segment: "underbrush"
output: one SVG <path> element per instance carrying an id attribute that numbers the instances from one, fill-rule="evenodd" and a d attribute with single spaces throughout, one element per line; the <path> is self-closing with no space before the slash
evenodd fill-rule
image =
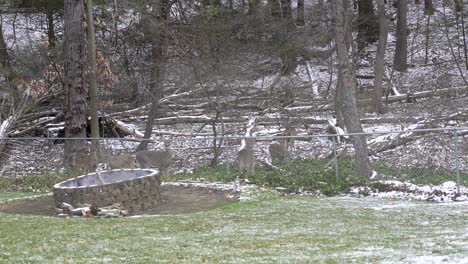
<path id="1" fill-rule="evenodd" d="M 420 168 L 410 167 L 398 168 L 382 162 L 374 162 L 371 167 L 378 172 L 379 176 L 373 180 L 363 177 L 357 177 L 355 174 L 355 165 L 353 160 L 349 159 L 341 159 L 337 161 L 338 175 L 335 170 L 335 164 L 329 160 L 307 159 L 295 159 L 283 164 L 276 164 L 276 168 L 268 168 L 264 166 L 256 166 L 254 175 L 239 171 L 231 166 L 229 172 L 225 164 L 214 167 L 203 167 L 196 170 L 191 173 L 183 173 L 167 176 L 163 180 L 168 181 L 190 179 L 203 179 L 211 181 L 215 181 L 230 182 L 236 180 L 247 180 L 251 183 L 261 186 L 276 187 L 283 187 L 292 192 L 317 191 L 325 195 L 334 195 L 348 192 L 349 188 L 353 186 L 366 186 L 375 181 L 384 180 L 392 180 L 407 181 L 416 184 L 427 184 L 438 185 L 447 181 L 456 181 L 456 174 L 444 170 L 431 168 Z M 463 186 L 468 184 L 468 174 L 460 174 L 460 182 Z"/>
<path id="2" fill-rule="evenodd" d="M 347 192 L 351 186 L 365 186 L 379 180 L 394 180 L 405 181 L 417 184 L 427 184 L 438 185 L 447 181 L 456 181 L 456 175 L 452 172 L 440 169 L 407 167 L 397 168 L 383 162 L 372 162 L 372 167 L 380 175 L 372 180 L 362 177 L 355 176 L 355 165 L 353 159 L 339 159 L 336 165 L 331 160 L 305 159 L 298 158 L 281 164 L 275 164 L 275 168 L 269 168 L 265 166 L 256 166 L 254 175 L 238 171 L 233 163 L 229 167 L 224 164 L 214 167 L 201 167 L 190 173 L 183 173 L 163 176 L 163 181 L 185 180 L 190 178 L 214 181 L 231 182 L 237 180 L 243 180 L 260 186 L 277 187 L 284 187 L 290 192 L 317 191 L 325 195 L 334 195 Z M 75 170 L 62 173 L 54 172 L 36 175 L 18 176 L 0 176 L 0 191 L 7 192 L 24 192 L 43 193 L 52 191 L 54 185 L 60 182 L 83 174 Z M 468 185 L 468 174 L 463 172 L 460 176 L 461 185 Z M 338 167 L 338 175 L 334 166 Z"/>
<path id="3" fill-rule="evenodd" d="M 0 177 L 0 191 L 5 192 L 20 192 L 41 193 L 45 193 L 53 191 L 53 186 L 58 183 L 77 176 L 81 173 L 77 172 L 69 172 L 65 173 L 51 172 L 37 175 L 15 176 L 4 176 Z"/>
<path id="4" fill-rule="evenodd" d="M 332 164 L 325 160 L 300 159 L 296 159 L 284 164 L 277 164 L 275 169 L 257 166 L 253 175 L 243 172 L 231 167 L 228 172 L 226 165 L 222 165 L 215 167 L 203 167 L 196 170 L 191 173 L 183 173 L 169 176 L 165 176 L 164 181 L 182 180 L 191 178 L 196 179 L 203 179 L 213 181 L 231 182 L 237 179 L 242 181 L 246 181 L 260 186 L 277 187 L 282 187 L 287 189 L 291 192 L 318 191 L 322 194 L 330 196 L 345 192 L 352 186 L 356 184 L 365 184 L 366 180 L 351 176 L 351 171 L 354 167 L 349 161 L 339 164 L 341 174 L 338 178 Z M 342 175 L 349 175 L 345 177 Z"/>
<path id="5" fill-rule="evenodd" d="M 412 167 L 408 166 L 404 167 L 395 167 L 387 164 L 383 162 L 374 162 L 372 165 L 373 169 L 377 171 L 380 175 L 381 179 L 393 180 L 406 181 L 414 184 L 427 185 L 438 185 L 443 183 L 447 181 L 452 181 L 457 182 L 457 177 L 455 172 L 451 171 L 441 168 L 419 167 Z M 460 173 L 460 185 L 468 185 L 468 173 Z"/>

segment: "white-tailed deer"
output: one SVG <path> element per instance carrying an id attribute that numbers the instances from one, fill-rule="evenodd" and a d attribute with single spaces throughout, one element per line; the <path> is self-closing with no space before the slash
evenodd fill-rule
<path id="1" fill-rule="evenodd" d="M 294 149 L 295 139 L 294 137 L 298 135 L 298 134 L 297 130 L 293 127 L 288 127 L 285 132 L 285 135 L 290 138 L 287 138 L 286 141 L 286 145 L 287 149 L 295 150 Z"/>
<path id="2" fill-rule="evenodd" d="M 158 168 L 163 174 L 167 170 L 171 163 L 173 158 L 172 151 L 170 147 L 170 142 L 165 140 L 164 145 L 165 149 L 157 151 L 151 151 L 145 150 L 136 152 L 136 159 L 139 164 L 141 168 Z"/>
<path id="3" fill-rule="evenodd" d="M 102 148 L 101 151 L 102 158 L 102 162 L 106 164 L 111 168 L 109 169 L 135 169 L 136 165 L 136 156 L 128 153 L 124 153 L 113 155 L 111 150 Z"/>
<path id="4" fill-rule="evenodd" d="M 109 165 L 111 169 L 135 169 L 136 165 L 136 156 L 131 154 L 125 153 L 124 153 L 116 155 L 110 156 Z"/>
<path id="5" fill-rule="evenodd" d="M 284 162 L 288 157 L 288 146 L 287 139 L 282 139 L 280 142 L 280 143 L 271 144 L 269 147 L 269 151 L 271 156 L 272 164 Z"/>
<path id="6" fill-rule="evenodd" d="M 243 172 L 247 172 L 251 175 L 255 174 L 254 173 L 255 161 L 254 150 L 253 148 L 255 143 L 255 139 L 245 139 L 245 145 L 242 146 L 238 153 L 238 161 L 239 171 Z"/>
<path id="7" fill-rule="evenodd" d="M 94 154 L 90 154 L 88 150 L 88 153 L 85 152 L 77 154 L 74 158 L 74 163 L 77 169 L 85 173 L 95 172 L 97 167 L 97 160 Z"/>

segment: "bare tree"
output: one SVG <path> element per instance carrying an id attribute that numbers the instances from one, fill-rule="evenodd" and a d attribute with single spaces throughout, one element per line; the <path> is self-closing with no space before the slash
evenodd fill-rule
<path id="1" fill-rule="evenodd" d="M 163 89 L 164 71 L 165 63 L 167 59 L 166 55 L 167 43 L 167 21 L 170 9 L 169 0 L 155 0 L 153 4 L 152 15 L 147 18 L 146 25 L 146 34 L 149 34 L 151 45 L 151 61 L 152 65 L 151 74 L 151 80 L 149 92 L 152 99 L 151 101 L 151 105 L 145 129 L 144 136 L 145 139 L 150 139 L 153 129 L 154 119 L 159 116 L 160 107 L 159 102 L 163 95 Z M 138 151 L 147 150 L 147 148 L 149 141 L 142 141 L 137 149 Z"/>
<path id="2" fill-rule="evenodd" d="M 268 0 L 270 8 L 271 16 L 275 18 L 281 18 L 282 16 L 282 12 L 280 0 Z"/>
<path id="3" fill-rule="evenodd" d="M 394 56 L 394 68 L 396 71 L 403 72 L 407 70 L 407 20 L 408 4 L 407 0 L 398 0 L 397 15 L 396 43 L 396 48 Z"/>
<path id="4" fill-rule="evenodd" d="M 335 6 L 336 24 L 335 39 L 340 76 L 339 82 L 340 96 L 338 96 L 338 105 L 343 116 L 345 125 L 348 133 L 361 133 L 363 132 L 359 117 L 356 103 L 356 99 L 354 94 L 356 89 L 355 75 L 350 63 L 350 58 L 352 58 L 349 53 L 351 36 L 351 20 L 349 14 L 349 0 L 334 0 Z M 371 174 L 371 169 L 368 154 L 367 143 L 364 135 L 353 135 L 353 144 L 355 151 L 356 173 L 359 176 L 369 177 Z"/>
<path id="5" fill-rule="evenodd" d="M 432 0 L 424 0 L 424 14 L 430 16 L 434 14 L 435 10 L 435 8 L 434 8 Z"/>
<path id="6" fill-rule="evenodd" d="M 296 23 L 298 26 L 302 26 L 305 25 L 304 12 L 304 0 L 298 0 L 297 3 L 297 12 Z"/>
<path id="7" fill-rule="evenodd" d="M 374 108 L 375 112 L 380 113 L 384 113 L 382 99 L 383 94 L 383 90 L 382 85 L 384 73 L 384 67 L 385 51 L 387 43 L 388 27 L 385 12 L 385 5 L 384 0 L 376 0 L 377 4 L 379 21 L 379 40 L 377 48 L 376 58 L 375 65 L 374 93 Z"/>
<path id="8" fill-rule="evenodd" d="M 367 43 L 371 43 L 377 41 L 378 31 L 378 27 L 377 18 L 374 12 L 373 0 L 358 0 L 358 26 L 357 24 L 358 32 L 358 46 L 359 50 L 363 49 Z"/>
<path id="9" fill-rule="evenodd" d="M 292 6 L 291 0 L 280 0 L 282 16 L 285 19 L 292 19 Z"/>
<path id="10" fill-rule="evenodd" d="M 99 136 L 98 112 L 97 105 L 97 90 L 96 67 L 96 54 L 95 35 L 93 13 L 92 14 L 93 0 L 86 0 L 87 14 L 87 26 L 88 48 L 88 61 L 89 65 L 88 69 L 89 87 L 90 112 L 91 114 L 91 138 L 98 138 Z M 101 160 L 100 148 L 98 140 L 93 140 L 93 151 L 98 159 Z"/>
<path id="11" fill-rule="evenodd" d="M 70 168 L 76 165 L 75 156 L 80 153 L 84 153 L 86 144 L 86 93 L 87 95 L 85 80 L 86 48 L 83 24 L 84 16 L 84 8 L 82 0 L 65 0 L 64 5 L 64 81 L 65 103 L 65 138 L 84 138 L 82 139 L 65 140 L 64 147 L 64 163 L 65 167 Z"/>
<path id="12" fill-rule="evenodd" d="M 248 5 L 248 14 L 256 14 L 258 10 L 260 4 L 260 0 L 249 0 Z"/>
<path id="13" fill-rule="evenodd" d="M 12 83 L 16 76 L 16 74 L 13 70 L 13 69 L 11 65 L 11 57 L 9 53 L 8 54 L 8 50 L 3 34 L 3 21 L 0 16 L 0 74 L 1 74 L 5 77 L 6 85 L 14 100 L 18 101 L 20 98 L 19 92 L 17 88 Z"/>

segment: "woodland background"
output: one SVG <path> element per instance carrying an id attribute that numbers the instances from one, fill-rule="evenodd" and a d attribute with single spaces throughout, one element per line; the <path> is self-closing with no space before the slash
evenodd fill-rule
<path id="1" fill-rule="evenodd" d="M 1 68 L 0 151 L 5 161 L 23 144 L 6 138 L 37 137 L 67 137 L 84 139 L 65 141 L 63 151 L 63 167 L 74 167 L 76 153 L 100 150 L 94 147 L 88 148 L 84 137 L 172 138 L 210 137 L 210 164 L 216 165 L 222 152 L 222 138 L 229 136 L 309 135 L 452 127 L 462 127 L 467 125 L 466 103 L 468 56 L 465 34 L 466 5 L 463 0 L 431 1 L 313 0 L 226 1 L 216 0 L 192 1 L 175 0 L 133 1 L 44 1 L 0 1 L 1 12 L 0 61 Z M 374 155 L 376 146 L 363 136 L 354 136 L 352 141 L 356 163 L 356 174 L 364 176 L 371 176 L 369 156 Z M 465 129 L 460 134 L 462 147 L 468 149 Z M 148 148 L 148 140 L 130 147 L 139 150 Z M 256 128 L 251 135 L 246 123 L 254 118 Z M 398 146 L 382 147 L 379 142 L 377 150 L 386 151 Z M 402 140 L 400 145 L 415 142 Z"/>

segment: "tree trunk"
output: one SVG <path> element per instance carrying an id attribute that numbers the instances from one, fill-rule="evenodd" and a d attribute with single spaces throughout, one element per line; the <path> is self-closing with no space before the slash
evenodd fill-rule
<path id="1" fill-rule="evenodd" d="M 301 26 L 305 25 L 304 13 L 305 11 L 304 4 L 304 0 L 298 0 L 297 3 L 297 12 L 296 25 Z"/>
<path id="2" fill-rule="evenodd" d="M 465 23 L 464 6 L 464 2 L 462 2 L 461 5 L 461 26 L 462 34 L 463 46 L 463 50 L 465 61 L 465 69 L 468 70 L 468 54 L 466 38 L 465 27 Z"/>
<path id="3" fill-rule="evenodd" d="M 169 8 L 168 0 L 158 0 L 153 7 L 154 16 L 156 21 L 156 35 L 152 38 L 151 59 L 153 65 L 151 71 L 150 95 L 152 99 L 151 107 L 145 129 L 144 135 L 144 139 L 150 139 L 152 132 L 155 118 L 160 117 L 160 107 L 159 102 L 163 95 L 164 67 L 165 67 L 166 57 L 167 25 L 167 20 Z M 136 151 L 147 150 L 149 141 L 142 141 Z"/>
<path id="4" fill-rule="evenodd" d="M 55 33 L 53 16 L 54 12 L 53 10 L 48 10 L 46 15 L 47 17 L 47 30 L 49 47 L 54 47 L 56 44 L 56 38 Z"/>
<path id="5" fill-rule="evenodd" d="M 291 0 L 280 0 L 281 8 L 282 15 L 283 19 L 292 19 L 292 6 Z"/>
<path id="6" fill-rule="evenodd" d="M 430 23 L 431 15 L 428 15 L 427 18 L 426 22 L 425 39 L 425 57 L 424 64 L 427 64 L 428 62 L 429 50 L 429 46 L 430 32 L 429 27 Z"/>
<path id="7" fill-rule="evenodd" d="M 97 102 L 97 91 L 96 68 L 96 52 L 95 37 L 94 22 L 92 10 L 93 4 L 92 0 L 86 0 L 87 12 L 87 21 L 88 53 L 88 57 L 89 69 L 88 67 L 89 89 L 90 110 L 91 118 L 91 138 L 99 138 L 99 130 Z M 99 140 L 95 139 L 97 140 L 92 140 L 93 146 L 93 151 L 100 162 L 101 160 L 101 155 L 100 151 Z"/>
<path id="8" fill-rule="evenodd" d="M 379 21 L 379 40 L 377 48 L 375 67 L 374 92 L 374 107 L 375 112 L 380 113 L 384 113 L 382 99 L 383 94 L 383 90 L 382 85 L 384 73 L 384 67 L 385 51 L 387 42 L 388 27 L 385 12 L 385 7 L 384 0 L 377 0 L 377 4 Z"/>
<path id="9" fill-rule="evenodd" d="M 282 16 L 282 11 L 281 7 L 280 0 L 268 0 L 269 2 L 270 9 L 271 15 L 274 18 L 281 18 Z"/>
<path id="10" fill-rule="evenodd" d="M 339 106 L 341 110 L 348 133 L 363 133 L 362 126 L 359 119 L 354 93 L 356 89 L 356 86 L 353 75 L 354 75 L 350 62 L 350 56 L 349 52 L 351 35 L 351 20 L 349 16 L 349 0 L 334 0 L 335 4 L 336 24 L 336 33 L 335 40 L 337 52 L 337 57 L 341 74 L 340 85 L 339 87 L 342 93 L 340 97 Z M 369 159 L 366 139 L 364 135 L 352 136 L 355 152 L 356 172 L 357 176 L 369 177 L 371 174 L 371 169 Z"/>
<path id="11" fill-rule="evenodd" d="M 358 3 L 358 49 L 361 50 L 368 44 L 366 43 L 372 43 L 376 41 L 378 37 L 378 22 L 377 17 L 374 12 L 373 0 L 359 0 Z"/>
<path id="12" fill-rule="evenodd" d="M 334 102 L 334 107 L 336 122 L 334 125 L 343 129 L 345 128 L 345 126 L 343 114 L 340 105 L 343 100 L 343 94 L 342 96 L 343 90 L 341 87 L 343 82 L 337 81 L 335 94 L 333 104 Z M 341 71 L 338 71 L 337 76 L 337 80 L 341 80 L 342 79 L 342 75 Z"/>
<path id="13" fill-rule="evenodd" d="M 394 68 L 396 71 L 403 72 L 407 70 L 407 17 L 408 5 L 407 0 L 398 0 L 397 17 L 396 41 L 396 48 L 394 58 Z"/>
<path id="14" fill-rule="evenodd" d="M 86 145 L 86 89 L 85 82 L 86 48 L 83 24 L 84 15 L 83 11 L 84 9 L 82 0 L 65 0 L 64 5 L 64 69 L 65 115 L 65 138 L 83 138 L 77 139 L 65 140 L 64 147 L 64 164 L 66 168 L 73 168 L 76 164 L 74 158 L 77 154 L 84 153 Z"/>
<path id="15" fill-rule="evenodd" d="M 249 0 L 248 5 L 248 14 L 257 14 L 258 9 L 260 4 L 260 0 Z"/>
<path id="16" fill-rule="evenodd" d="M 1 20 L 0 21 L 0 72 L 5 78 L 7 88 L 11 93 L 11 95 L 16 103 L 20 101 L 20 95 L 17 87 L 14 86 L 12 82 L 16 77 L 16 75 L 11 66 L 11 58 L 8 52 L 7 46 L 3 35 L 3 24 Z"/>
<path id="17" fill-rule="evenodd" d="M 462 1 L 464 0 L 454 0 L 454 11 L 457 12 L 461 12 L 462 10 Z"/>
<path id="18" fill-rule="evenodd" d="M 434 14 L 435 10 L 435 8 L 434 8 L 432 0 L 424 0 L 424 14 L 428 16 L 430 16 Z"/>

